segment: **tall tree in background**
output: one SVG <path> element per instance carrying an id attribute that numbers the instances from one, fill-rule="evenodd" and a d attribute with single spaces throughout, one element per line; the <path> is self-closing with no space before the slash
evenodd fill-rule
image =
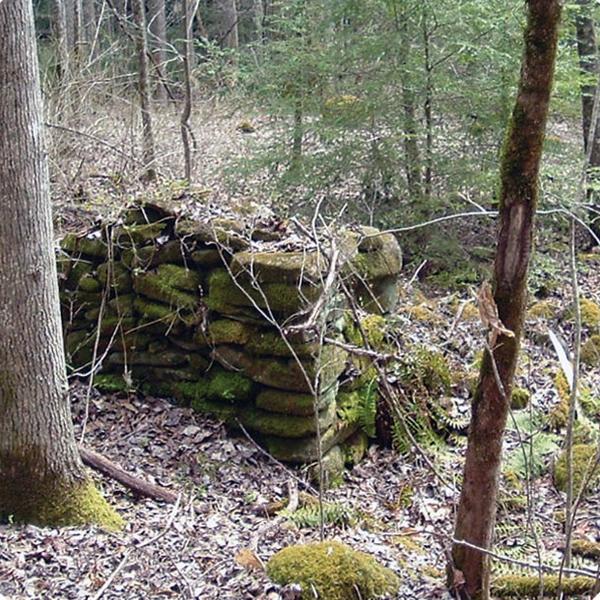
<path id="1" fill-rule="evenodd" d="M 52 13 L 53 35 L 56 43 L 57 53 L 57 76 L 60 82 L 64 82 L 68 77 L 70 65 L 69 52 L 69 46 L 67 30 L 67 20 L 65 4 L 64 0 L 53 0 L 52 5 Z"/>
<path id="2" fill-rule="evenodd" d="M 120 519 L 106 503 L 84 472 L 73 434 L 68 394 L 62 339 L 56 266 L 54 253 L 48 170 L 43 141 L 42 109 L 31 0 L 3 0 L 0 4 L 0 140 L 0 200 L 3 210 L 0 228 L 0 518 L 48 524 L 100 523 L 108 527 L 119 527 Z"/>
<path id="3" fill-rule="evenodd" d="M 596 115 L 596 123 L 593 123 L 594 117 L 594 103 L 600 68 L 594 22 L 592 15 L 592 4 L 590 0 L 577 0 L 578 7 L 575 17 L 579 63 L 582 77 L 581 87 L 582 115 L 582 129 L 585 154 L 589 158 L 587 179 L 588 187 L 586 191 L 587 197 L 590 202 L 595 203 L 600 192 L 598 188 L 600 184 L 600 128 L 598 124 L 598 115 Z M 597 219 L 596 224 L 592 219 L 592 227 L 596 234 L 600 237 L 600 215 L 591 215 Z"/>
<path id="4" fill-rule="evenodd" d="M 157 68 L 159 75 L 159 79 L 164 78 L 165 68 L 167 56 L 166 52 L 167 48 L 167 28 L 166 19 L 165 0 L 149 0 L 148 5 L 148 17 L 149 29 L 151 34 L 150 45 L 153 57 L 153 61 Z M 167 92 L 165 87 L 160 80 L 155 87 L 155 97 L 160 102 L 165 102 L 167 99 Z"/>
<path id="5" fill-rule="evenodd" d="M 500 320 L 514 335 L 491 335 L 491 349 L 485 353 L 473 402 L 462 488 L 456 519 L 455 540 L 467 542 L 479 548 L 489 549 L 492 542 L 496 512 L 496 501 L 504 432 L 508 411 L 511 388 L 518 356 L 526 302 L 527 276 L 532 246 L 533 223 L 538 197 L 538 176 L 555 64 L 558 29 L 561 9 L 559 0 L 529 0 L 520 82 L 501 164 L 500 218 L 494 269 L 494 299 Z M 450 584 L 460 598 L 489 598 L 489 558 L 480 550 L 456 543 L 453 547 Z"/>
<path id="6" fill-rule="evenodd" d="M 151 104 L 149 74 L 149 66 L 146 33 L 146 24 L 144 0 L 132 0 L 132 11 L 134 23 L 138 58 L 138 89 L 140 100 L 142 127 L 143 160 L 145 168 L 144 176 L 148 181 L 156 178 L 155 165 L 155 151 L 151 111 Z"/>
<path id="7" fill-rule="evenodd" d="M 218 0 L 219 15 L 221 26 L 221 37 L 223 46 L 230 49 L 237 49 L 239 46 L 238 19 L 238 14 L 236 0 Z"/>

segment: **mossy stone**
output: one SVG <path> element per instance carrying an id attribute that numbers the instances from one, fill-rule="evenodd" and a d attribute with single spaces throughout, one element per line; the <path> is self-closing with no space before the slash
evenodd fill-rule
<path id="1" fill-rule="evenodd" d="M 184 262 L 185 252 L 184 248 L 179 240 L 170 240 L 163 244 L 154 244 L 138 248 L 130 248 L 123 251 L 121 259 L 124 264 L 131 268 L 140 268 L 145 270 L 166 263 L 172 263 L 179 264 Z"/>
<path id="2" fill-rule="evenodd" d="M 67 234 L 60 242 L 61 248 L 71 254 L 75 254 L 79 253 L 91 257 L 105 259 L 108 255 L 108 245 L 104 239 L 101 231 L 97 231 L 83 236 L 78 236 L 72 233 Z"/>
<path id="3" fill-rule="evenodd" d="M 127 332 L 136 327 L 137 321 L 132 318 L 119 318 L 121 317 L 107 315 L 102 320 L 99 329 L 102 337 L 112 336 L 115 331 Z"/>
<path id="4" fill-rule="evenodd" d="M 533 599 L 539 598 L 541 590 L 540 577 L 536 575 L 509 574 L 496 577 L 491 584 L 492 596 L 496 598 L 515 598 L 522 600 L 526 598 Z M 596 578 L 583 576 L 563 577 L 559 580 L 559 575 L 544 575 L 542 580 L 543 586 L 543 594 L 545 598 L 556 597 L 561 592 L 567 598 L 587 596 L 595 589 L 597 582 Z"/>
<path id="5" fill-rule="evenodd" d="M 152 300 L 156 300 L 178 309 L 185 309 L 194 310 L 199 304 L 199 299 L 197 295 L 201 281 L 201 276 L 178 265 L 165 265 L 158 266 L 157 271 L 135 274 L 133 280 L 134 290 Z M 190 293 L 193 289 L 194 293 Z"/>
<path id="6" fill-rule="evenodd" d="M 227 314 L 230 306 L 252 307 L 257 306 L 262 309 L 268 308 L 275 312 L 290 316 L 304 309 L 318 298 L 320 294 L 320 289 L 312 285 L 304 285 L 300 287 L 292 284 L 278 283 L 265 283 L 260 285 L 260 289 L 256 289 L 250 284 L 241 280 L 233 281 L 228 271 L 219 269 L 211 273 L 208 279 L 208 294 L 205 300 L 208 307 L 223 314 Z"/>
<path id="7" fill-rule="evenodd" d="M 103 263 L 97 267 L 97 276 L 103 287 L 110 283 L 110 289 L 121 294 L 128 294 L 132 289 L 132 283 L 131 274 L 128 268 L 121 263 L 116 261 Z"/>
<path id="8" fill-rule="evenodd" d="M 102 392 L 109 393 L 126 393 L 130 391 L 130 387 L 121 375 L 113 374 L 95 374 L 93 383 L 95 388 Z"/>
<path id="9" fill-rule="evenodd" d="M 345 461 L 343 452 L 339 445 L 334 446 L 323 455 L 321 462 L 321 469 L 319 466 L 318 461 L 310 466 L 308 474 L 311 481 L 321 486 L 322 489 L 326 489 L 340 486 L 343 482 L 343 477 L 345 468 Z M 322 482 L 321 479 L 321 471 L 322 473 Z"/>
<path id="10" fill-rule="evenodd" d="M 308 252 L 279 252 L 241 252 L 234 255 L 231 262 L 231 269 L 233 274 L 245 281 L 254 280 L 261 284 L 266 283 L 283 283 L 297 285 L 301 282 L 317 283 L 326 275 L 327 263 L 324 257 L 316 251 Z"/>
<path id="11" fill-rule="evenodd" d="M 352 344 L 359 347 L 366 347 L 367 345 L 374 349 L 382 349 L 384 344 L 386 329 L 386 321 L 382 316 L 373 314 L 368 315 L 362 318 L 359 323 L 354 322 L 353 315 L 347 312 L 343 333 L 347 341 Z"/>
<path id="12" fill-rule="evenodd" d="M 530 399 L 531 395 L 529 391 L 523 388 L 516 387 L 512 389 L 511 396 L 511 408 L 514 410 L 520 410 L 528 406 Z"/>
<path id="13" fill-rule="evenodd" d="M 176 310 L 171 306 L 158 302 L 153 302 L 139 296 L 134 299 L 133 304 L 134 308 L 138 315 L 149 320 L 158 320 L 167 323 L 172 323 L 179 321 L 188 325 L 194 325 L 198 318 L 195 313 L 188 310 Z"/>
<path id="14" fill-rule="evenodd" d="M 596 446 L 592 444 L 577 444 L 572 447 L 573 459 L 573 489 L 575 494 L 578 494 L 585 480 L 589 475 L 589 481 L 584 493 L 588 494 L 597 490 L 600 483 L 600 466 L 596 460 L 597 452 Z M 554 482 L 555 486 L 559 491 L 566 492 L 567 484 L 567 455 L 565 450 L 556 462 L 554 469 Z"/>
<path id="15" fill-rule="evenodd" d="M 364 457 L 369 447 L 369 439 L 367 434 L 362 429 L 354 433 L 340 445 L 343 455 L 345 464 L 348 466 L 353 466 L 358 464 Z"/>
<path id="16" fill-rule="evenodd" d="M 125 295 L 119 295 L 108 301 L 107 305 L 109 314 L 126 317 L 130 317 L 134 315 L 134 302 L 135 296 L 132 294 L 127 294 Z"/>
<path id="17" fill-rule="evenodd" d="M 223 266 L 223 256 L 218 250 L 211 248 L 202 248 L 194 250 L 191 254 L 191 260 L 197 265 L 201 267 L 208 268 Z"/>
<path id="18" fill-rule="evenodd" d="M 315 400 L 313 396 L 309 394 L 301 394 L 282 390 L 274 388 L 263 388 L 258 394 L 256 398 L 256 406 L 261 409 L 272 412 L 290 415 L 303 416 L 310 416 L 314 414 L 315 404 Z M 335 383 L 331 388 L 322 394 L 318 399 L 317 410 L 321 410 L 334 402 L 336 397 L 338 387 Z"/>
<path id="19" fill-rule="evenodd" d="M 121 248 L 127 248 L 152 242 L 163 234 L 168 225 L 167 221 L 158 221 L 160 222 L 151 223 L 124 225 L 114 231 L 113 238 L 116 244 Z"/>
<path id="20" fill-rule="evenodd" d="M 144 365 L 158 367 L 168 367 L 168 368 L 187 365 L 188 359 L 186 354 L 170 351 L 158 353 L 146 352 L 135 352 L 130 354 L 126 354 L 121 352 L 113 352 L 107 357 L 107 365 Z"/>
<path id="21" fill-rule="evenodd" d="M 314 417 L 286 415 L 264 411 L 253 407 L 246 407 L 241 410 L 239 414 L 240 421 L 246 428 L 265 435 L 296 439 L 305 437 L 316 432 L 317 424 Z M 318 414 L 319 429 L 323 432 L 333 423 L 335 416 L 335 405 L 331 404 Z"/>
<path id="22" fill-rule="evenodd" d="M 185 242 L 189 242 L 194 241 L 206 244 L 218 244 L 225 248 L 229 248 L 233 250 L 244 250 L 248 248 L 250 242 L 243 236 L 243 227 L 239 222 L 232 219 L 220 218 L 216 218 L 209 222 L 199 222 L 189 219 L 179 219 L 176 224 L 175 231 L 176 235 Z"/>
<path id="23" fill-rule="evenodd" d="M 239 370 L 255 381 L 268 386 L 290 391 L 306 393 L 312 391 L 311 387 L 318 371 L 321 391 L 327 390 L 338 378 L 344 369 L 347 357 L 347 353 L 339 347 L 328 345 L 323 348 L 320 359 L 320 365 L 316 359 L 299 362 L 294 359 L 281 359 L 252 356 L 235 347 L 225 345 L 214 348 L 212 355 L 217 361 L 226 368 Z"/>
<path id="24" fill-rule="evenodd" d="M 255 397 L 256 385 L 252 380 L 240 373 L 218 369 L 211 370 L 206 392 L 207 398 L 211 400 L 225 401 L 239 403 L 249 401 Z"/>
<path id="25" fill-rule="evenodd" d="M 273 457 L 281 461 L 285 462 L 305 464 L 317 460 L 319 449 L 319 445 L 316 436 L 312 435 L 304 438 L 296 439 L 289 439 L 276 436 L 264 436 L 262 440 L 268 451 Z M 357 425 L 337 420 L 322 434 L 321 438 L 320 451 L 324 453 L 328 451 L 333 446 L 342 442 L 354 433 L 357 429 Z"/>
<path id="26" fill-rule="evenodd" d="M 275 554 L 267 563 L 267 573 L 274 582 L 284 586 L 293 583 L 299 583 L 305 595 L 315 594 L 322 600 L 356 600 L 357 596 L 363 600 L 370 600 L 383 597 L 390 597 L 396 594 L 401 583 L 395 573 L 377 563 L 373 557 L 355 550 L 340 542 L 328 541 L 287 547 Z"/>

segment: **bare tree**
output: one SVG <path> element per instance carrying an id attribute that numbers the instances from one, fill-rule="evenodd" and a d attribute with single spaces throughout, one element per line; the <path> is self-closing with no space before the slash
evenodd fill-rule
<path id="1" fill-rule="evenodd" d="M 67 33 L 67 21 L 65 4 L 64 0 L 53 0 L 52 6 L 53 12 L 53 33 L 56 43 L 58 59 L 57 64 L 57 76 L 60 82 L 64 82 L 68 77 L 70 66 L 68 34 Z"/>
<path id="2" fill-rule="evenodd" d="M 218 6 L 220 15 L 221 27 L 221 38 L 224 47 L 231 49 L 237 49 L 239 46 L 238 19 L 238 14 L 236 0 L 218 0 Z"/>
<path id="3" fill-rule="evenodd" d="M 151 34 L 150 45 L 153 56 L 153 62 L 156 67 L 159 74 L 159 81 L 155 88 L 155 98 L 160 102 L 165 102 L 167 99 L 167 91 L 161 80 L 165 78 L 165 68 L 167 57 L 167 32 L 165 2 L 164 0 L 149 0 L 148 5 L 148 17 L 149 27 Z"/>
<path id="4" fill-rule="evenodd" d="M 32 3 L 28 0 L 12 0 L 0 2 L 0 160 L 0 194 L 4 214 L 0 222 L 0 387 L 0 519 L 10 516 L 18 520 L 50 524 L 69 524 L 95 522 L 114 527 L 119 526 L 120 519 L 108 506 L 85 473 L 75 441 L 72 426 L 62 340 L 56 266 L 54 257 L 48 169 L 43 140 L 42 108 L 34 30 Z"/>
<path id="5" fill-rule="evenodd" d="M 135 31 L 138 59 L 138 68 L 139 72 L 138 87 L 140 102 L 142 125 L 143 160 L 145 167 L 144 177 L 150 181 L 156 178 L 155 163 L 155 150 L 152 123 L 149 75 L 149 67 L 146 32 L 146 22 L 144 4 L 143 0 L 132 0 L 132 12 L 136 31 Z"/>
<path id="6" fill-rule="evenodd" d="M 482 365 L 477 388 L 474 396 L 462 487 L 456 520 L 455 537 L 450 568 L 450 586 L 460 598 L 489 598 L 489 556 L 477 549 L 459 543 L 463 541 L 485 550 L 491 547 L 496 515 L 496 500 L 504 431 L 508 412 L 510 393 L 518 356 L 526 299 L 526 283 L 532 244 L 533 223 L 538 197 L 538 176 L 554 70 L 561 7 L 559 0 L 527 0 L 528 12 L 520 81 L 501 166 L 500 217 L 494 272 L 494 296 L 486 304 L 494 312 L 496 305 L 498 317 L 505 329 L 494 329 Z"/>

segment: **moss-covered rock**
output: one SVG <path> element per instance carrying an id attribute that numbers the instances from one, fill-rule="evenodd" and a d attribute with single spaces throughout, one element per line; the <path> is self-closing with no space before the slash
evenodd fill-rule
<path id="1" fill-rule="evenodd" d="M 345 366 L 347 353 L 340 348 L 328 345 L 323 348 L 320 360 L 306 360 L 299 363 L 294 359 L 280 359 L 251 356 L 236 347 L 223 345 L 218 347 L 212 352 L 212 356 L 224 367 L 241 371 L 256 382 L 269 386 L 285 390 L 305 393 L 310 392 L 318 371 L 321 391 L 327 390 L 338 378 Z"/>
<path id="2" fill-rule="evenodd" d="M 193 263 L 203 268 L 210 268 L 222 266 L 225 258 L 225 256 L 216 249 L 208 248 L 200 248 L 195 250 L 191 254 L 191 259 Z"/>
<path id="3" fill-rule="evenodd" d="M 341 543 L 331 541 L 287 547 L 275 554 L 267 563 L 267 573 L 274 582 L 283 585 L 294 583 L 300 584 L 304 595 L 316 594 L 322 600 L 354 600 L 358 597 L 365 600 L 394 596 L 399 587 L 399 579 L 392 571 L 378 564 L 375 559 L 364 553 L 355 550 Z"/>
<path id="4" fill-rule="evenodd" d="M 259 283 L 279 283 L 294 284 L 296 288 L 299 282 L 304 282 L 318 283 L 326 272 L 327 262 L 321 254 L 315 251 L 309 252 L 240 252 L 233 256 L 231 263 L 231 269 L 235 277 L 240 276 L 243 281 L 255 280 Z"/>
<path id="5" fill-rule="evenodd" d="M 309 394 L 301 394 L 282 390 L 274 388 L 263 388 L 258 394 L 256 398 L 256 406 L 261 409 L 272 412 L 290 415 L 303 416 L 310 416 L 314 414 L 315 402 L 315 398 Z M 321 410 L 334 402 L 336 397 L 337 389 L 337 384 L 334 384 L 318 398 L 317 406 L 317 410 Z"/>
<path id="6" fill-rule="evenodd" d="M 585 364 L 592 366 L 600 366 L 600 334 L 594 334 L 584 342 L 581 348 L 581 361 Z"/>
<path id="7" fill-rule="evenodd" d="M 328 452 L 323 455 L 320 467 L 318 461 L 309 467 L 309 478 L 323 489 L 337 487 L 343 483 L 343 479 L 345 463 L 343 452 L 339 445 L 335 445 Z"/>
<path id="8" fill-rule="evenodd" d="M 527 575 L 516 574 L 512 575 L 505 575 L 494 578 L 491 584 L 491 590 L 493 598 L 501 598 L 536 599 L 540 597 L 540 577 L 536 575 Z M 573 577 L 563 577 L 560 583 L 558 575 L 543 575 L 543 598 L 553 598 L 557 596 L 560 588 L 565 597 L 571 598 L 585 596 L 593 591 L 597 582 L 594 578 L 581 576 Z"/>
<path id="9" fill-rule="evenodd" d="M 312 435 L 305 438 L 297 439 L 290 439 L 274 436 L 265 436 L 262 440 L 270 454 L 275 458 L 284 462 L 297 463 L 306 464 L 317 460 L 319 447 L 316 436 Z M 321 452 L 325 453 L 333 446 L 342 442 L 354 433 L 357 429 L 357 425 L 338 420 L 322 434 L 321 441 Z"/>
<path id="10" fill-rule="evenodd" d="M 82 254 L 91 257 L 105 259 L 108 255 L 108 246 L 103 236 L 103 232 L 99 230 L 83 236 L 79 236 L 72 233 L 67 234 L 60 242 L 61 248 L 72 254 Z"/>
<path id="11" fill-rule="evenodd" d="M 95 388 L 102 392 L 109 393 L 126 393 L 130 391 L 130 386 L 121 375 L 115 374 L 95 374 L 93 383 Z"/>
<path id="12" fill-rule="evenodd" d="M 170 368 L 180 366 L 186 366 L 188 363 L 188 355 L 172 351 L 168 351 L 157 353 L 146 351 L 127 354 L 120 352 L 112 352 L 108 357 L 106 361 L 108 365 L 120 366 L 125 365 L 139 366 L 141 365 Z"/>
<path id="13" fill-rule="evenodd" d="M 358 430 L 340 445 L 344 459 L 344 463 L 348 466 L 353 466 L 358 464 L 364 457 L 369 447 L 369 439 L 367 435 L 363 430 Z"/>
<path id="14" fill-rule="evenodd" d="M 135 247 L 124 250 L 121 257 L 122 263 L 131 268 L 139 268 L 146 270 L 165 263 L 172 263 L 179 264 L 183 263 L 186 255 L 185 248 L 179 240 L 170 240 L 163 244 L 159 244 L 155 243 L 148 246 L 140 247 Z"/>
<path id="15" fill-rule="evenodd" d="M 134 246 L 153 243 L 166 229 L 168 225 L 167 221 L 159 221 L 152 223 L 125 225 L 115 230 L 113 234 L 113 239 L 119 248 L 130 248 Z"/>
<path id="16" fill-rule="evenodd" d="M 211 371 L 206 392 L 207 398 L 211 400 L 215 400 L 242 403 L 252 400 L 255 396 L 257 386 L 252 380 L 240 373 L 223 370 L 216 368 Z"/>
<path id="17" fill-rule="evenodd" d="M 536 302 L 528 308 L 527 313 L 528 318 L 535 319 L 543 319 L 547 320 L 554 319 L 559 314 L 559 307 L 553 300 L 545 299 Z"/>
<path id="18" fill-rule="evenodd" d="M 158 302 L 153 302 L 143 297 L 139 296 L 134 299 L 133 304 L 136 313 L 146 320 L 153 321 L 161 321 L 165 323 L 174 323 L 179 321 L 189 326 L 195 325 L 198 321 L 199 315 L 188 309 L 178 309 L 166 304 Z"/>
<path id="19" fill-rule="evenodd" d="M 600 331 L 600 305 L 596 302 L 588 298 L 583 298 L 580 300 L 581 320 L 582 325 L 593 331 Z"/>
<path id="20" fill-rule="evenodd" d="M 178 309 L 194 310 L 199 304 L 198 292 L 200 288 L 202 279 L 199 274 L 176 265 L 163 264 L 158 267 L 156 271 L 134 274 L 134 290 L 150 299 L 158 301 Z"/>
<path id="21" fill-rule="evenodd" d="M 128 294 L 132 289 L 132 283 L 131 274 L 128 268 L 124 266 L 121 262 L 114 261 L 103 263 L 97 267 L 97 276 L 103 287 L 104 287 L 110 284 L 110 289 L 120 294 Z"/>
<path id="22" fill-rule="evenodd" d="M 288 439 L 299 439 L 317 432 L 317 424 L 314 417 L 286 415 L 264 411 L 253 407 L 246 407 L 240 410 L 238 417 L 240 421 L 246 428 L 264 435 Z M 323 432 L 333 423 L 335 416 L 335 405 L 332 403 L 318 414 L 319 429 Z"/>
<path id="23" fill-rule="evenodd" d="M 241 279 L 234 282 L 228 272 L 222 268 L 210 273 L 208 280 L 208 295 L 205 299 L 206 305 L 213 310 L 225 314 L 237 314 L 230 307 L 251 307 L 257 306 L 262 309 L 268 308 L 277 313 L 290 316 L 301 311 L 318 298 L 321 290 L 316 286 L 306 284 L 299 287 L 293 284 L 277 283 L 264 283 L 257 289 Z"/>
<path id="24" fill-rule="evenodd" d="M 243 223 L 232 219 L 220 218 L 216 218 L 209 222 L 199 222 L 189 219 L 182 218 L 177 220 L 175 231 L 176 235 L 182 239 L 185 243 L 195 242 L 206 244 L 218 244 L 224 249 L 241 251 L 248 248 L 249 242 L 244 235 L 243 227 Z"/>
<path id="25" fill-rule="evenodd" d="M 555 430 L 558 430 L 566 426 L 568 418 L 570 399 L 570 387 L 565 375 L 562 371 L 558 371 L 555 377 L 555 385 L 558 395 L 558 402 L 551 410 L 548 417 L 548 421 L 551 428 Z"/>
<path id="26" fill-rule="evenodd" d="M 512 388 L 511 397 L 511 408 L 514 410 L 520 410 L 528 406 L 530 399 L 531 394 L 528 390 L 518 387 Z"/>
<path id="27" fill-rule="evenodd" d="M 597 460 L 597 449 L 595 445 L 589 444 L 578 444 L 573 446 L 573 485 L 574 493 L 577 494 L 588 477 L 589 481 L 586 487 L 585 493 L 589 493 L 597 490 L 600 483 L 600 467 Z M 567 455 L 564 451 L 556 462 L 554 470 L 554 484 L 559 491 L 565 492 L 567 487 Z"/>

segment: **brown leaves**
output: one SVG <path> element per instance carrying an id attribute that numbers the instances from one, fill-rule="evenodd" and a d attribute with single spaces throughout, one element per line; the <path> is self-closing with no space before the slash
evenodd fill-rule
<path id="1" fill-rule="evenodd" d="M 477 296 L 477 300 L 481 322 L 489 330 L 489 343 L 492 348 L 496 345 L 496 342 L 499 335 L 504 335 L 508 337 L 515 338 L 514 332 L 506 328 L 500 319 L 498 313 L 498 309 L 494 299 L 491 285 L 486 280 L 482 285 Z"/>
<path id="2" fill-rule="evenodd" d="M 258 571 L 264 571 L 265 567 L 264 562 L 258 557 L 256 553 L 251 550 L 247 548 L 243 548 L 236 554 L 235 559 L 236 562 L 245 569 L 249 571 L 255 570 Z"/>

